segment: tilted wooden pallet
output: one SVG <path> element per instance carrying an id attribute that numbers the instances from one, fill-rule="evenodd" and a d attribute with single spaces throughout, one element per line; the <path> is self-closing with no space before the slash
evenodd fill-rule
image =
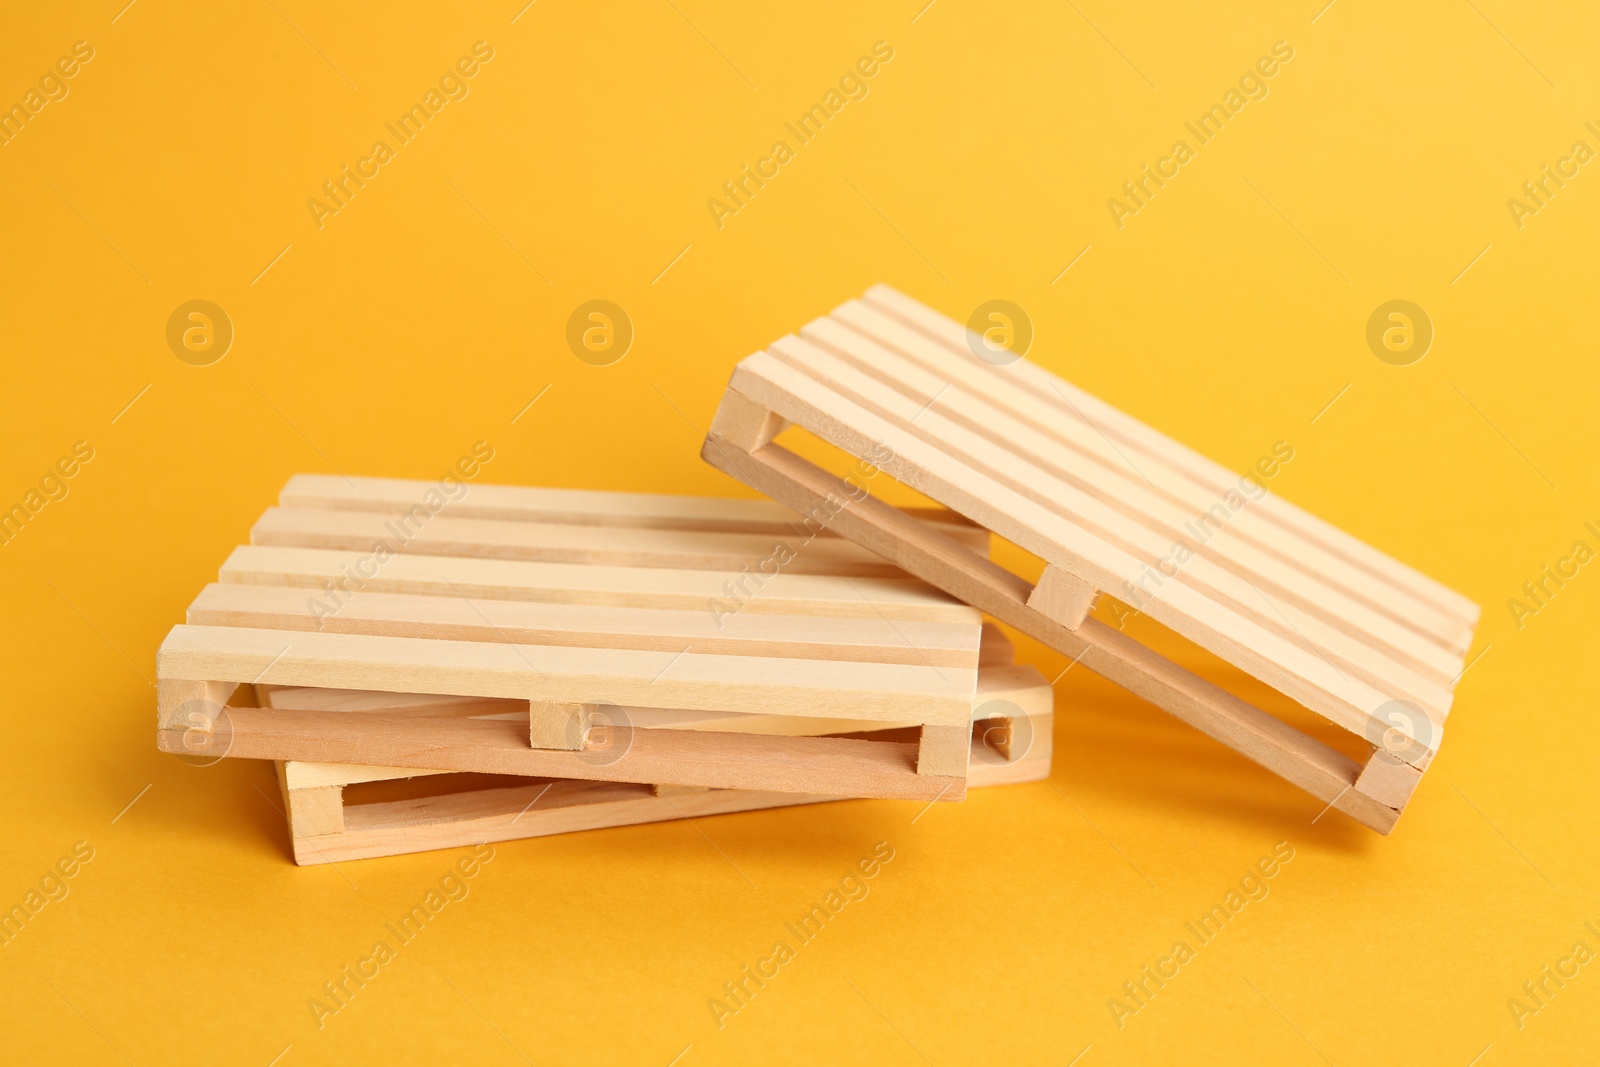
<path id="1" fill-rule="evenodd" d="M 1094 670 L 1211 735 L 1373 829 L 1389 832 L 1437 749 L 1479 612 L 1471 601 L 1198 454 L 1025 359 L 999 366 L 975 356 L 966 327 L 887 287 L 879 286 L 737 365 L 701 453 L 712 465 Z M 1088 613 L 1100 593 L 1119 599 L 1372 745 L 1369 757 L 1358 762 L 1164 658 Z M 907 514 L 771 442 L 790 423 L 799 426 L 1046 561 L 1042 577 L 1031 584 Z"/>
<path id="2" fill-rule="evenodd" d="M 823 802 L 843 798 L 790 792 L 699 788 L 553 778 L 513 778 L 412 768 L 281 761 L 277 763 L 295 862 L 302 865 L 358 859 L 644 823 Z M 1010 665 L 1010 645 L 996 635 L 985 643 L 985 661 L 980 670 L 968 784 L 982 786 L 1042 780 L 1050 775 L 1053 712 L 1052 689 L 1033 667 Z M 395 702 L 395 694 L 261 687 L 260 700 L 266 707 L 317 708 L 357 715 Z M 407 697 L 405 707 L 415 715 L 527 716 L 514 701 L 464 701 L 457 697 Z M 361 801 L 351 796 L 372 783 L 439 776 L 438 787 L 416 796 Z M 747 730 L 784 734 L 807 733 L 829 724 L 802 717 L 752 716 L 737 724 Z M 735 717 L 664 711 L 652 721 L 658 729 L 724 730 Z M 915 730 L 904 728 L 860 734 L 915 744 Z"/>
<path id="3" fill-rule="evenodd" d="M 158 744 L 167 751 L 593 780 L 950 801 L 964 796 L 982 633 L 981 614 L 770 502 L 460 485 L 447 494 L 427 483 L 298 475 L 194 604 L 158 652 Z M 415 716 L 401 704 L 355 717 L 312 707 L 253 708 L 233 693 L 254 684 L 518 700 L 528 709 L 520 719 Z M 818 723 L 817 734 L 915 724 L 921 733 L 914 742 L 654 728 L 650 718 L 665 712 L 798 717 Z M 952 537 L 981 552 L 988 534 L 952 516 L 930 518 Z"/>

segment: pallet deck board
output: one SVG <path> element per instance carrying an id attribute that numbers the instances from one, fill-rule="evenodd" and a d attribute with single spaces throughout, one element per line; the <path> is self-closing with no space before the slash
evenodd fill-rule
<path id="1" fill-rule="evenodd" d="M 718 620 L 710 612 L 541 603 L 364 591 L 336 614 L 321 615 L 302 591 L 287 587 L 218 583 L 207 586 L 188 610 L 189 624 L 507 642 L 511 643 L 679 652 L 690 646 L 699 652 L 974 668 L 978 659 L 978 635 L 969 624 L 887 620 L 881 616 L 831 617 L 735 614 Z"/>
<path id="2" fill-rule="evenodd" d="M 158 674 L 162 679 L 379 689 L 397 692 L 446 692 L 469 696 L 518 698 L 551 703 L 603 703 L 670 708 L 954 723 L 967 719 L 976 685 L 976 667 L 938 667 L 923 663 L 875 663 L 547 645 L 219 626 L 181 626 L 172 629 L 158 653 Z"/>
<path id="3" fill-rule="evenodd" d="M 869 617 L 954 622 L 970 621 L 970 608 L 910 577 L 869 578 L 781 573 L 763 577 L 759 588 L 741 571 L 706 571 L 437 557 L 399 554 L 382 561 L 370 551 L 336 550 L 246 545 L 237 547 L 218 571 L 221 583 L 289 586 L 318 592 L 306 596 L 332 605 L 328 590 L 355 587 L 362 591 L 509 600 L 711 612 L 714 608 L 741 614 L 790 614 L 817 617 Z M 741 579 L 760 595 L 737 599 Z"/>

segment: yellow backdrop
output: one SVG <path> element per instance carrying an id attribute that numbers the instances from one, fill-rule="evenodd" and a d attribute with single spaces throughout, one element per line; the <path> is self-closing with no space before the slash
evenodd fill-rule
<path id="1" fill-rule="evenodd" d="M 1600 579 L 1585 566 L 1532 602 L 1523 587 L 1599 539 L 1594 243 L 1600 227 L 1600 18 L 1592 5 L 1297 3 L 992 5 L 953 0 L 765 6 L 687 0 L 377 5 L 96 1 L 8 10 L 0 27 L 0 190 L 6 206 L 0 281 L 0 508 L 19 507 L 0 547 L 7 733 L 0 765 L 0 906 L 40 904 L 0 947 L 0 1038 L 10 1062 L 255 1063 L 441 1062 L 1154 1064 L 1211 1061 L 1442 1065 L 1594 1062 L 1600 1044 L 1594 687 Z M 1392 837 L 1379 837 L 1081 669 L 1060 677 L 1053 780 L 977 792 L 963 805 L 854 802 L 498 845 L 433 922 L 330 1016 L 307 1007 L 471 850 L 303 869 L 291 864 L 270 768 L 237 760 L 199 769 L 155 752 L 152 679 L 158 642 L 292 472 L 434 477 L 481 439 L 495 449 L 480 481 L 749 496 L 697 458 L 700 437 L 735 360 L 881 280 L 960 318 L 991 298 L 1025 309 L 1040 362 L 1231 467 L 1243 470 L 1281 439 L 1296 449 L 1272 488 L 1482 602 L 1485 614 L 1440 757 Z M 784 925 L 884 851 L 868 889 L 731 1015 L 707 1007 L 787 937 Z M 601 367 L 568 349 L 568 316 L 591 299 L 618 304 L 634 330 L 625 358 Z M 1276 872 L 1209 944 L 1185 929 L 1266 860 Z M 1409 300 L 1407 337 L 1368 343 L 1373 312 Z M 1159 988 L 1143 976 L 1181 941 L 1192 956 Z M 1020 655 L 1055 678 L 1064 657 L 1023 641 Z"/>

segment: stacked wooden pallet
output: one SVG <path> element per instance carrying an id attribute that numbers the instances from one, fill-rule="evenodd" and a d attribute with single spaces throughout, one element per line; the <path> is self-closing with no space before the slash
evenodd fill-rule
<path id="1" fill-rule="evenodd" d="M 158 745 L 191 759 L 258 758 L 277 762 L 297 861 L 305 863 L 853 797 L 955 802 L 973 785 L 1041 779 L 1050 772 L 1051 690 L 984 614 L 1020 630 L 1181 718 L 1375 831 L 1391 831 L 1437 751 L 1480 611 L 1469 600 L 1265 490 L 1265 469 L 1241 478 L 1025 359 L 979 359 L 981 340 L 958 323 L 882 285 L 738 364 L 701 451 L 710 463 L 772 498 L 765 502 L 303 475 L 293 479 L 165 641 L 158 656 Z M 1167 628 L 1352 735 L 1349 756 L 1180 665 L 1091 613 L 1104 597 Z M 844 479 L 773 442 L 790 425 L 810 432 L 858 460 Z M 1044 561 L 1033 583 L 988 558 L 991 531 Z M 880 471 L 942 507 L 895 509 L 872 491 Z"/>
<path id="2" fill-rule="evenodd" d="M 1261 477 L 1242 479 L 1028 360 L 974 359 L 980 341 L 962 325 L 881 285 L 742 361 L 734 371 L 702 453 L 707 461 L 790 508 L 814 512 L 851 486 L 772 441 L 792 423 L 1045 560 L 1038 583 L 1027 582 L 924 519 L 868 496 L 833 514 L 829 528 L 1159 705 L 1373 829 L 1389 832 L 1437 750 L 1479 612 L 1476 604 L 1265 490 Z M 1088 612 L 1102 594 L 1122 601 L 1366 742 L 1366 758 L 1355 760 L 1161 656 Z"/>
<path id="3" fill-rule="evenodd" d="M 255 758 L 279 762 L 297 861 L 312 862 L 848 797 L 958 801 L 973 784 L 1044 777 L 1049 771 L 1050 689 L 1034 669 L 1013 664 L 1009 643 L 974 610 L 800 515 L 768 502 L 466 485 L 296 476 L 168 637 L 158 654 L 158 745 L 192 759 Z M 374 782 L 445 775 L 426 795 L 359 804 L 344 793 Z M 987 532 L 948 513 L 924 513 L 922 519 L 974 553 L 986 551 Z"/>

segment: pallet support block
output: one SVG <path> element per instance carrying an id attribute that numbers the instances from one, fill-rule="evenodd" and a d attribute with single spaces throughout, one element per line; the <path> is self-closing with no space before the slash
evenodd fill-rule
<path id="1" fill-rule="evenodd" d="M 587 743 L 597 706 L 592 704 L 570 703 L 556 703 L 532 701 L 529 707 L 530 746 L 537 749 L 582 750 Z"/>
<path id="2" fill-rule="evenodd" d="M 972 726 L 968 723 L 957 725 L 924 725 L 921 730 L 917 758 L 917 772 L 921 775 L 939 775 L 966 779 L 971 749 Z"/>
<path id="3" fill-rule="evenodd" d="M 1028 597 L 1027 606 L 1068 629 L 1077 629 L 1093 608 L 1099 593 L 1094 586 L 1055 564 L 1048 564 Z"/>
<path id="4" fill-rule="evenodd" d="M 724 396 L 713 418 L 710 433 L 717 438 L 746 451 L 752 451 L 768 443 L 789 424 L 775 413 L 735 393 L 729 393 Z"/>
<path id="5" fill-rule="evenodd" d="M 665 784 L 654 784 L 650 787 L 653 795 L 659 797 L 671 797 L 692 795 L 711 791 L 709 787 Z"/>
<path id="6" fill-rule="evenodd" d="M 319 836 L 344 832 L 343 786 L 330 785 L 309 789 L 285 790 L 288 807 L 287 815 L 296 833 L 302 836 Z"/>
<path id="7" fill-rule="evenodd" d="M 1388 807 L 1398 810 L 1405 806 L 1420 782 L 1423 771 L 1397 758 L 1380 748 L 1374 751 L 1362 768 L 1353 788 L 1357 791 Z"/>

